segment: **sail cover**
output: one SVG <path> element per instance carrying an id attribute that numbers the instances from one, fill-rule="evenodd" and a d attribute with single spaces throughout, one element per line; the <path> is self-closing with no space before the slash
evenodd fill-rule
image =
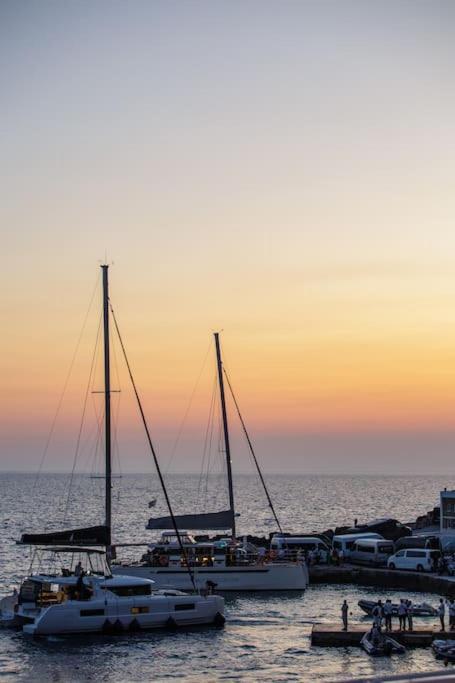
<path id="1" fill-rule="evenodd" d="M 233 514 L 231 510 L 210 513 L 192 514 L 174 516 L 178 529 L 193 530 L 224 530 L 233 528 Z M 168 516 L 157 518 L 150 518 L 146 528 L 151 529 L 168 530 L 173 528 L 172 518 Z"/>
<path id="2" fill-rule="evenodd" d="M 67 545 L 82 546 L 108 546 L 111 542 L 109 526 L 94 526 L 87 528 L 32 534 L 23 534 L 21 538 L 21 543 L 33 545 Z"/>

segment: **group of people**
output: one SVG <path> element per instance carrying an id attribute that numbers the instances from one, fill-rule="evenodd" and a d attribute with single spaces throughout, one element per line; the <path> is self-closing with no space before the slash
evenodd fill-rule
<path id="1" fill-rule="evenodd" d="M 440 598 L 438 606 L 438 614 L 440 621 L 441 631 L 445 631 L 445 622 L 446 612 L 448 612 L 449 620 L 449 627 L 450 631 L 455 630 L 455 603 L 453 598 L 445 602 L 443 598 Z"/>
<path id="2" fill-rule="evenodd" d="M 392 619 L 394 615 L 394 606 L 389 598 L 384 603 L 380 599 L 372 610 L 373 624 L 373 629 L 380 633 L 384 622 L 385 631 L 388 632 L 392 631 Z M 400 599 L 398 606 L 397 613 L 399 624 L 398 631 L 413 631 L 413 627 L 414 607 L 412 601 L 408 599 Z M 446 613 L 448 613 L 449 619 L 449 627 L 451 631 L 455 630 L 455 602 L 453 598 L 445 602 L 443 598 L 440 598 L 437 610 L 440 623 L 440 630 L 445 631 L 445 625 Z M 344 599 L 341 609 L 343 628 L 346 631 L 348 627 L 348 621 L 349 605 Z"/>
<path id="3" fill-rule="evenodd" d="M 380 630 L 384 621 L 385 631 L 392 631 L 392 619 L 394 615 L 394 609 L 391 600 L 387 599 L 384 604 L 380 599 L 372 611 L 373 624 Z M 397 614 L 399 622 L 399 631 L 413 631 L 413 623 L 414 609 L 412 601 L 408 599 L 401 599 L 398 605 Z"/>

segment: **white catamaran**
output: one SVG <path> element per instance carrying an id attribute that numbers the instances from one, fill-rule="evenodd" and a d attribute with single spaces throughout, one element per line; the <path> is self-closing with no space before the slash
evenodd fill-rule
<path id="1" fill-rule="evenodd" d="M 219 334 L 214 333 L 216 360 L 222 419 L 230 509 L 218 512 L 179 515 L 173 519 L 169 517 L 151 518 L 146 528 L 165 531 L 158 541 L 147 545 L 147 551 L 138 562 L 112 564 L 113 574 L 125 574 L 154 580 L 157 586 L 164 588 L 171 586 L 178 589 L 185 590 L 191 587 L 191 578 L 186 567 L 191 566 L 196 584 L 201 587 L 215 585 L 219 591 L 265 591 L 304 590 L 308 585 L 308 569 L 302 558 L 295 558 L 295 562 L 287 559 L 282 560 L 249 543 L 236 540 L 236 519 L 228 423 L 223 375 L 225 375 L 252 455 L 267 497 L 268 502 L 280 531 L 282 531 L 230 383 L 222 363 Z M 190 533 L 182 532 L 180 539 L 171 531 L 175 522 L 181 530 L 225 532 L 226 537 L 215 541 L 198 543 Z"/>
<path id="2" fill-rule="evenodd" d="M 103 265 L 104 372 L 105 422 L 105 525 L 39 534 L 23 534 L 21 542 L 33 546 L 32 561 L 28 576 L 14 592 L 0 601 L 0 624 L 23 628 L 23 632 L 30 635 L 68 634 L 97 632 L 113 633 L 145 629 L 212 624 L 219 626 L 224 623 L 224 599 L 205 590 L 197 593 L 190 562 L 185 563 L 189 589 L 193 589 L 193 594 L 186 594 L 176 590 L 162 590 L 148 577 L 136 577 L 129 575 L 112 575 L 109 559 L 112 553 L 111 536 L 111 438 L 109 312 L 111 310 L 108 291 L 108 265 Z M 159 477 L 167 503 L 176 539 L 184 556 L 185 550 L 172 510 L 131 371 L 128 364 L 130 375 Z"/>

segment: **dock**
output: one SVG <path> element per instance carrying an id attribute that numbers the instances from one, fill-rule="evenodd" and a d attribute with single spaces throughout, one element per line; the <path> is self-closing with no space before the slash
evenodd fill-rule
<path id="1" fill-rule="evenodd" d="M 370 630 L 372 624 L 350 624 L 347 631 L 343 631 L 340 623 L 313 624 L 311 635 L 311 643 L 313 646 L 326 647 L 341 647 L 360 646 L 360 642 L 364 634 Z M 434 639 L 444 639 L 455 638 L 455 632 L 440 632 L 436 627 L 420 627 L 411 632 L 394 630 L 389 633 L 390 636 L 407 647 L 429 647 Z"/>

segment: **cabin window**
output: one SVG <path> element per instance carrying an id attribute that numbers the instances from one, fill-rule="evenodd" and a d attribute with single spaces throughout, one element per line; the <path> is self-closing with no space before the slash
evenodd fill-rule
<path id="1" fill-rule="evenodd" d="M 183 603 L 181 604 L 176 604 L 174 607 L 175 611 L 179 611 L 190 610 L 194 609 L 195 607 L 194 603 Z"/>
<path id="2" fill-rule="evenodd" d="M 80 610 L 80 617 L 99 616 L 104 616 L 106 610 L 102 609 L 86 609 L 84 610 Z"/>
<path id="3" fill-rule="evenodd" d="M 107 586 L 103 588 L 113 593 L 119 597 L 129 597 L 138 596 L 151 595 L 151 585 L 144 585 L 120 586 Z"/>
<path id="4" fill-rule="evenodd" d="M 149 613 L 149 611 L 150 611 L 148 606 L 141 606 L 139 607 L 134 607 L 130 609 L 131 614 L 140 614 Z"/>

